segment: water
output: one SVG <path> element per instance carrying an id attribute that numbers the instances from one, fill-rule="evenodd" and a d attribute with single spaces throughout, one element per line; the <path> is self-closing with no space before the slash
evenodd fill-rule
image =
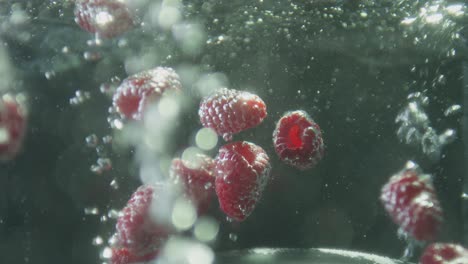
<path id="1" fill-rule="evenodd" d="M 120 1 L 132 13 L 131 29 L 124 12 L 117 15 L 101 12 L 96 15 L 101 32 L 90 33 L 75 24 L 75 1 L 1 1 L 0 6 L 0 96 L 20 95 L 27 127 L 19 152 L 0 156 L 0 263 L 103 263 L 111 258 L 116 222 L 131 195 L 139 185 L 168 180 L 172 159 L 176 157 L 189 161 L 200 152 L 214 158 L 226 142 L 211 128 L 203 128 L 197 112 L 201 99 L 222 87 L 248 91 L 262 97 L 269 115 L 259 125 L 234 135 L 233 141 L 245 140 L 261 146 L 268 155 L 272 169 L 260 201 L 245 221 L 239 222 L 222 211 L 214 193 L 203 216 L 185 195 L 182 199 L 183 186 L 165 189 L 158 204 L 153 204 L 154 218 L 175 229 L 170 238 L 161 245 L 160 262 L 165 263 L 237 263 L 242 260 L 260 263 L 266 259 L 279 262 L 317 260 L 342 263 L 357 256 L 355 251 L 397 259 L 404 255 L 415 264 L 427 244 L 411 244 L 411 238 L 399 239 L 398 230 L 379 201 L 380 188 L 410 160 L 431 176 L 444 213 L 444 222 L 436 240 L 468 245 L 465 163 L 467 59 L 467 6 L 461 1 L 438 0 L 424 1 L 350 1 L 330 0 L 306 1 Z M 272 134 L 283 113 L 297 110 L 305 110 L 322 129 L 325 148 L 324 158 L 313 169 L 299 170 L 280 161 L 272 142 Z M 149 105 L 140 121 L 129 121 L 122 117 L 112 99 L 122 81 L 131 75 L 157 67 L 171 67 L 179 75 L 182 88 Z M 0 145 L 15 138 L 7 134 L 0 114 Z M 216 182 L 202 182 L 201 192 L 215 190 Z M 159 77 L 154 80 L 160 89 L 166 85 Z M 327 248 L 339 251 L 323 251 L 308 248 Z M 279 248 L 297 248 L 287 253 Z M 5 110 L 5 103 L 0 103 L 0 113 Z M 106 27 L 117 20 L 118 27 Z"/>

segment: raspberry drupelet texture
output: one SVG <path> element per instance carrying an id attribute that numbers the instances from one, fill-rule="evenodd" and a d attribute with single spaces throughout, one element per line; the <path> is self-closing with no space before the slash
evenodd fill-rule
<path id="1" fill-rule="evenodd" d="M 214 185 L 215 181 L 214 170 L 215 164 L 212 158 L 202 154 L 197 154 L 194 161 L 187 161 L 177 158 L 172 161 L 170 172 L 170 175 L 174 182 L 182 185 L 184 192 L 196 207 L 199 214 L 205 213 L 209 208 L 214 192 Z"/>
<path id="2" fill-rule="evenodd" d="M 18 154 L 21 148 L 27 124 L 27 110 L 22 95 L 4 94 L 0 99 L 0 160 L 11 160 Z"/>
<path id="3" fill-rule="evenodd" d="M 249 92 L 230 89 L 222 88 L 202 100 L 200 104 L 199 113 L 200 121 L 204 127 L 211 128 L 215 130 L 217 134 L 222 136 L 224 140 L 228 141 L 232 139 L 232 135 L 256 126 L 260 124 L 267 115 L 266 105 L 260 97 Z"/>
<path id="4" fill-rule="evenodd" d="M 140 186 L 133 194 L 125 207 L 122 211 L 117 221 L 115 238 L 116 242 L 113 246 L 113 252 L 119 256 L 115 256 L 116 261 L 124 259 L 144 259 L 150 256 L 157 255 L 161 246 L 168 238 L 171 233 L 171 229 L 167 226 L 159 223 L 150 216 L 150 206 L 157 206 L 159 194 L 165 186 L 161 184 L 159 185 L 148 185 Z"/>
<path id="5" fill-rule="evenodd" d="M 77 0 L 75 4 L 75 8 L 74 12 L 75 16 L 75 22 L 83 29 L 91 33 L 95 33 L 104 38 L 112 38 L 120 35 L 132 28 L 134 23 L 130 12 L 127 6 L 123 2 L 116 0 Z"/>
<path id="6" fill-rule="evenodd" d="M 140 120 L 145 109 L 145 108 L 149 103 L 158 101 L 164 94 L 166 92 L 170 90 L 177 91 L 181 91 L 181 84 L 179 76 L 172 68 L 164 67 L 158 67 L 153 69 L 147 70 L 133 75 L 123 80 L 121 84 L 117 89 L 113 97 L 113 104 L 117 111 L 123 118 L 136 120 Z"/>
<path id="7" fill-rule="evenodd" d="M 129 264 L 147 262 L 154 260 L 157 256 L 159 252 L 160 251 L 155 251 L 145 254 L 137 254 L 131 250 L 130 250 L 126 248 L 112 248 L 112 255 L 110 261 L 111 264 Z"/>
<path id="8" fill-rule="evenodd" d="M 435 243 L 427 247 L 424 252 L 420 258 L 420 264 L 462 264 L 468 263 L 468 250 L 461 245 L 446 243 Z"/>
<path id="9" fill-rule="evenodd" d="M 390 178 L 389 182 L 384 185 L 382 189 L 380 198 L 386 210 L 389 214 L 394 222 L 399 225 L 401 229 L 417 240 L 422 241 L 431 241 L 435 239 L 443 219 L 441 207 L 436 195 L 435 190 L 429 175 L 422 174 L 419 168 L 408 168 L 395 175 Z"/>
<path id="10" fill-rule="evenodd" d="M 286 113 L 278 122 L 273 134 L 273 142 L 276 152 L 281 160 L 287 164 L 288 164 L 302 170 L 308 169 L 314 167 L 322 158 L 324 154 L 324 146 L 322 134 L 320 127 L 309 117 L 307 113 L 301 110 Z"/>
<path id="11" fill-rule="evenodd" d="M 252 143 L 243 141 L 244 142 L 235 142 L 227 144 L 221 147 L 215 161 L 216 164 L 215 171 L 216 178 L 215 183 L 215 187 L 221 209 L 229 217 L 237 221 L 243 221 L 251 214 L 260 199 L 264 189 L 270 178 L 270 169 L 269 158 L 265 151 L 260 147 Z"/>

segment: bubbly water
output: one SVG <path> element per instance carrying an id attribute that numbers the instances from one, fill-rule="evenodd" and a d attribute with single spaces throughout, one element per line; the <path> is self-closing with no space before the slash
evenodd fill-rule
<path id="1" fill-rule="evenodd" d="M 261 97 L 267 106 L 268 117 L 257 126 L 234 135 L 233 141 L 245 140 L 261 146 L 269 155 L 271 168 L 269 181 L 253 211 L 245 221 L 239 222 L 224 214 L 215 197 L 206 214 L 200 214 L 192 202 L 180 194 L 180 188 L 167 187 L 150 206 L 150 217 L 171 227 L 175 232 L 159 249 L 158 257 L 147 263 L 401 263 L 390 259 L 404 258 L 415 263 L 428 243 L 414 241 L 403 231 L 405 239 L 398 238 L 398 226 L 391 221 L 379 200 L 381 187 L 411 159 L 431 176 L 444 213 L 444 221 L 436 241 L 468 244 L 467 220 L 466 143 L 468 120 L 464 109 L 468 99 L 468 15 L 466 2 L 449 0 L 411 1 L 326 0 L 288 1 L 114 0 L 0 1 L 0 98 L 7 94 L 21 95 L 27 110 L 27 127 L 19 153 L 7 158 L 0 151 L 0 263 L 110 263 L 117 240 L 115 225 L 132 193 L 142 184 L 153 184 L 170 180 L 171 160 L 176 157 L 195 165 L 199 153 L 214 157 L 226 142 L 211 128 L 201 126 L 198 110 L 201 99 L 222 87 L 248 91 Z M 322 130 L 325 151 L 324 158 L 313 169 L 301 170 L 283 163 L 275 152 L 272 136 L 276 123 L 287 111 L 305 110 Z M 180 76 L 181 92 L 173 91 L 145 106 L 141 121 L 124 118 L 114 96 L 123 80 L 132 75 L 157 67 L 170 67 Z M 99 9 L 82 12 L 96 20 L 95 24 L 80 24 L 75 6 L 88 2 L 101 4 L 112 3 L 124 6 L 130 13 L 114 13 Z M 3 100 L 0 104 L 0 145 L 11 141 L 7 119 L 2 113 L 7 107 Z M 215 183 L 208 182 L 202 188 L 213 191 Z M 167 84 L 158 79 L 157 86 L 165 90 Z"/>

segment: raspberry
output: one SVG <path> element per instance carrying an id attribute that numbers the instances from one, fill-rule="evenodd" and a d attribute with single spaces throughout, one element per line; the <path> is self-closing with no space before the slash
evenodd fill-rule
<path id="1" fill-rule="evenodd" d="M 301 110 L 286 113 L 278 122 L 273 134 L 273 142 L 275 150 L 282 161 L 299 169 L 304 170 L 314 167 L 322 158 L 324 154 L 324 147 L 321 129 L 308 115 L 307 113 Z"/>
<path id="2" fill-rule="evenodd" d="M 214 161 L 206 155 L 198 154 L 194 163 L 193 163 L 179 159 L 173 159 L 170 172 L 172 178 L 176 183 L 180 183 L 183 185 L 185 193 L 196 206 L 200 215 L 208 210 L 214 191 L 214 183 L 215 179 L 214 174 Z"/>
<path id="3" fill-rule="evenodd" d="M 200 121 L 204 127 L 211 128 L 215 130 L 218 135 L 222 135 L 223 139 L 227 141 L 231 140 L 233 134 L 240 132 L 259 125 L 267 115 L 266 106 L 262 99 L 257 95 L 244 91 L 240 91 L 224 88 L 222 88 L 202 100 L 199 110 Z"/>
<path id="4" fill-rule="evenodd" d="M 234 142 L 221 147 L 215 161 L 216 165 L 215 170 L 215 187 L 221 209 L 230 217 L 238 221 L 243 221 L 251 214 L 260 198 L 264 189 L 270 178 L 269 174 L 270 170 L 269 158 L 264 150 L 260 147 L 252 143 L 243 141 L 245 142 Z"/>
<path id="5" fill-rule="evenodd" d="M 418 168 L 408 168 L 391 177 L 388 183 L 382 189 L 380 198 L 386 210 L 390 215 L 395 223 L 399 225 L 403 230 L 413 236 L 416 240 L 423 241 L 430 241 L 434 239 L 442 222 L 442 210 L 434 189 L 434 187 L 428 175 L 422 175 Z"/>
<path id="6" fill-rule="evenodd" d="M 115 0 L 77 0 L 75 6 L 74 15 L 75 13 L 75 22 L 83 29 L 91 33 L 95 33 L 105 38 L 112 38 L 122 34 L 128 30 L 133 26 L 133 20 L 129 10 L 123 2 Z"/>
<path id="7" fill-rule="evenodd" d="M 468 250 L 461 246 L 461 245 L 445 243 L 435 243 L 427 247 L 420 259 L 420 264 L 461 264 L 468 263 Z"/>
<path id="8" fill-rule="evenodd" d="M 21 148 L 26 128 L 27 117 L 27 113 L 24 101 L 22 95 L 14 96 L 11 94 L 4 94 L 0 99 L 0 160 L 9 160 L 13 158 L 17 155 Z"/>
<path id="9" fill-rule="evenodd" d="M 147 262 L 152 260 L 158 255 L 159 251 L 159 250 L 154 251 L 147 254 L 140 255 L 136 255 L 133 251 L 128 249 L 129 248 L 112 248 L 112 255 L 110 261 L 111 264 L 127 264 L 136 263 Z"/>
<path id="10" fill-rule="evenodd" d="M 153 69 L 144 71 L 131 76 L 122 81 L 121 85 L 117 89 L 113 97 L 113 104 L 122 117 L 129 119 L 140 120 L 145 107 L 148 103 L 156 101 L 160 99 L 166 91 L 171 90 L 179 91 L 181 88 L 180 78 L 173 69 L 165 67 L 158 67 Z"/>
<path id="11" fill-rule="evenodd" d="M 155 185 L 151 186 L 145 185 L 139 187 L 133 194 L 117 220 L 115 237 L 116 239 L 114 250 L 126 249 L 120 253 L 123 256 L 127 254 L 131 255 L 135 258 L 143 257 L 157 252 L 162 244 L 166 241 L 171 232 L 168 227 L 154 221 L 149 214 L 150 206 L 155 206 L 158 202 L 158 193 L 162 191 L 164 187 L 163 185 Z"/>

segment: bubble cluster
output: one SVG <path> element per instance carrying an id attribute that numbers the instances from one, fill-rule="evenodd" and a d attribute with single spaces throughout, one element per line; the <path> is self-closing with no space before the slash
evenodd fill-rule
<path id="1" fill-rule="evenodd" d="M 75 93 L 75 96 L 71 98 L 70 99 L 69 101 L 70 105 L 75 106 L 82 104 L 90 99 L 91 99 L 91 93 L 86 91 L 77 90 Z"/>
<path id="2" fill-rule="evenodd" d="M 109 157 L 109 150 L 107 149 L 111 146 L 108 145 L 112 143 L 112 136 L 106 135 L 102 137 L 102 144 L 100 144 L 100 140 L 96 134 L 91 134 L 85 138 L 85 145 L 89 148 L 95 149 L 95 151 L 98 157 L 95 164 L 90 165 L 90 171 L 95 174 L 100 175 L 112 169 L 112 161 Z M 118 188 L 118 184 L 115 178 L 111 184 L 112 188 Z"/>
<path id="3" fill-rule="evenodd" d="M 425 110 L 425 109 L 429 104 L 429 98 L 422 93 L 418 92 L 408 95 L 408 103 L 400 112 L 396 117 L 395 121 L 399 126 L 397 130 L 397 135 L 399 139 L 407 144 L 419 146 L 424 154 L 432 160 L 437 162 L 441 157 L 441 153 L 444 146 L 453 142 L 456 138 L 456 131 L 453 129 L 447 129 L 439 134 L 436 131 L 431 125 L 430 119 Z"/>

